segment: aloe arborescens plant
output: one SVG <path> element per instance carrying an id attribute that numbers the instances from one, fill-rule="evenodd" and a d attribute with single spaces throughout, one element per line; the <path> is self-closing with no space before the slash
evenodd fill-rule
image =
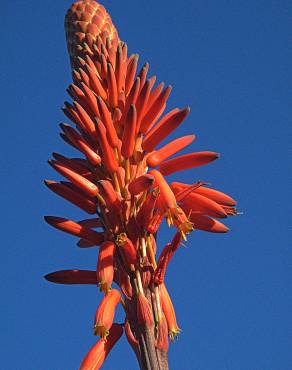
<path id="1" fill-rule="evenodd" d="M 65 102 L 63 111 L 72 124 L 61 123 L 61 136 L 65 142 L 82 153 L 82 158 L 69 158 L 55 152 L 49 163 L 66 181 L 45 181 L 48 188 L 92 216 L 81 221 L 46 215 L 45 220 L 56 228 L 78 237 L 77 245 L 81 248 L 97 247 L 99 251 L 96 270 L 62 270 L 45 275 L 48 281 L 65 284 L 94 284 L 99 286 L 103 296 L 95 315 L 94 334 L 100 337 L 84 358 L 79 370 L 95 370 L 100 368 L 110 350 L 124 332 L 137 357 L 141 370 L 168 369 L 168 344 L 180 331 L 171 299 L 164 283 L 167 265 L 188 233 L 196 229 L 220 233 L 229 231 L 227 227 L 217 219 L 236 214 L 235 201 L 227 195 L 209 187 L 203 182 L 188 184 L 178 182 L 168 183 L 165 178 L 172 173 L 204 165 L 219 158 L 216 152 L 196 152 L 169 158 L 193 142 L 196 136 L 190 135 L 179 138 L 163 146 L 159 144 L 184 121 L 190 108 L 174 109 L 163 115 L 171 88 L 160 83 L 155 86 L 156 77 L 148 75 L 149 64 L 145 64 L 137 74 L 138 54 L 129 55 L 126 43 L 121 41 L 110 17 L 103 6 L 92 0 L 82 0 L 74 3 L 66 14 L 65 23 L 68 48 L 72 69 L 73 82 L 67 90 L 74 103 Z M 160 252 L 156 246 L 156 236 L 163 219 L 176 230 L 172 239 Z M 113 323 L 117 304 L 124 306 L 125 320 L 123 324 Z"/>

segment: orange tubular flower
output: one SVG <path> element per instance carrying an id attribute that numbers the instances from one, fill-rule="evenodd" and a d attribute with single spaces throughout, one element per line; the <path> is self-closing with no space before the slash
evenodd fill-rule
<path id="1" fill-rule="evenodd" d="M 199 194 L 194 193 L 190 193 L 189 196 L 182 201 L 181 207 L 187 212 L 190 210 L 200 213 L 209 215 L 213 217 L 226 218 L 227 214 L 222 206 L 210 199 Z"/>
<path id="2" fill-rule="evenodd" d="M 181 233 L 176 233 L 171 243 L 169 243 L 165 246 L 160 255 L 155 272 L 153 278 L 153 283 L 154 283 L 158 285 L 163 284 L 167 266 L 173 256 L 175 252 L 178 248 L 181 242 L 182 238 Z"/>
<path id="3" fill-rule="evenodd" d="M 181 110 L 175 109 L 169 113 L 163 118 L 162 118 L 160 122 L 156 124 L 156 126 L 148 133 L 143 141 L 143 149 L 148 152 L 154 150 L 157 145 L 181 124 L 188 114 L 190 110 L 189 107 Z"/>
<path id="4" fill-rule="evenodd" d="M 97 128 L 99 135 L 99 142 L 102 149 L 103 157 L 103 159 L 105 163 L 106 168 L 111 172 L 116 172 L 118 167 L 117 159 L 116 158 L 114 154 L 113 148 L 110 145 L 107 139 L 107 135 L 105 126 L 104 125 L 101 121 L 97 121 Z"/>
<path id="5" fill-rule="evenodd" d="M 168 327 L 168 331 L 170 339 L 173 340 L 181 331 L 181 330 L 178 326 L 177 322 L 174 308 L 171 299 L 167 290 L 164 284 L 160 284 L 160 296 L 162 309 L 166 319 Z"/>
<path id="6" fill-rule="evenodd" d="M 193 189 L 194 192 L 204 196 L 220 204 L 228 206 L 234 206 L 236 205 L 236 201 L 234 199 L 227 195 L 217 190 L 209 188 L 202 186 L 201 186 L 194 190 Z M 189 188 L 192 185 L 177 182 L 173 182 L 170 186 L 171 186 L 172 190 L 176 193 L 180 190 Z"/>
<path id="7" fill-rule="evenodd" d="M 175 172 L 183 170 L 200 166 L 208 163 L 218 158 L 220 154 L 213 152 L 197 152 L 193 153 L 184 155 L 168 160 L 161 164 L 160 168 L 160 172 L 164 175 L 169 175 Z"/>
<path id="8" fill-rule="evenodd" d="M 94 245 L 99 245 L 103 242 L 104 238 L 104 234 L 95 231 L 85 227 L 73 221 L 64 218 L 52 216 L 45 216 L 45 221 L 52 226 L 60 230 L 70 234 L 90 241 L 94 243 L 96 244 Z"/>
<path id="9" fill-rule="evenodd" d="M 97 270 L 97 279 L 99 283 L 100 290 L 105 293 L 109 293 L 108 292 L 111 288 L 113 280 L 114 274 L 114 261 L 115 243 L 107 241 L 102 243 L 100 247 L 98 259 Z"/>
<path id="10" fill-rule="evenodd" d="M 110 181 L 106 180 L 100 180 L 98 183 L 100 190 L 101 195 L 105 201 L 105 205 L 109 208 L 108 209 L 112 210 L 116 212 L 120 212 L 121 208 L 121 202 L 118 195 L 114 189 L 112 184 Z"/>
<path id="11" fill-rule="evenodd" d="M 168 264 L 186 235 L 196 229 L 216 233 L 225 233 L 230 229 L 218 220 L 237 213 L 235 200 L 226 194 L 208 187 L 206 182 L 195 182 L 191 184 L 176 182 L 169 184 L 165 177 L 173 173 L 207 164 L 218 158 L 218 153 L 207 151 L 178 154 L 194 141 L 196 135 L 189 135 L 161 144 L 188 116 L 190 108 L 173 108 L 166 110 L 168 98 L 173 89 L 149 74 L 149 64 L 145 63 L 138 72 L 138 54 L 128 55 L 128 45 L 119 39 L 117 31 L 104 7 L 93 0 L 77 0 L 69 9 L 65 18 L 66 39 L 72 70 L 72 82 L 67 89 L 71 102 L 65 102 L 62 110 L 71 123 L 62 123 L 60 136 L 70 148 L 79 152 L 81 157 L 70 158 L 54 152 L 49 164 L 65 179 L 58 181 L 45 180 L 45 184 L 50 190 L 92 216 L 77 222 L 62 217 L 46 216 L 44 220 L 52 226 L 78 238 L 77 242 L 80 252 L 86 253 L 86 248 L 100 246 L 96 271 L 82 270 L 60 270 L 44 276 L 49 281 L 60 284 L 97 284 L 105 295 L 96 311 L 94 332 L 102 338 L 88 351 L 79 370 L 95 370 L 99 369 L 110 350 L 123 333 L 121 325 L 113 324 L 116 306 L 120 301 L 125 311 L 125 329 L 127 337 L 136 354 L 140 367 L 144 369 L 167 369 L 168 334 L 172 340 L 180 331 L 171 300 L 164 284 Z M 162 249 L 156 245 L 157 232 L 164 219 L 175 229 L 174 239 Z M 115 283 L 118 289 L 111 289 Z M 133 368 L 125 364 L 124 368 Z"/>
<path id="12" fill-rule="evenodd" d="M 229 231 L 229 228 L 227 227 L 222 223 L 217 220 L 211 218 L 207 216 L 194 213 L 190 214 L 190 219 L 193 224 L 195 229 L 197 229 L 211 232 L 216 233 L 225 233 Z"/>
<path id="13" fill-rule="evenodd" d="M 99 336 L 103 339 L 107 338 L 110 329 L 112 325 L 115 313 L 116 306 L 121 300 L 121 296 L 118 290 L 114 289 L 105 295 L 97 309 L 95 316 L 94 329 L 94 334 Z"/>
<path id="14" fill-rule="evenodd" d="M 194 141 L 195 137 L 195 135 L 188 135 L 190 136 L 185 136 L 175 140 L 166 145 L 160 149 L 156 151 L 153 152 L 147 159 L 147 164 L 151 167 L 155 167 L 159 165 L 163 161 L 167 158 L 171 156 L 184 148 L 189 145 Z"/>
<path id="15" fill-rule="evenodd" d="M 49 164 L 57 171 L 72 182 L 74 184 L 88 195 L 93 197 L 97 195 L 98 194 L 98 190 L 97 186 L 82 176 L 66 167 L 52 160 L 53 161 L 49 161 Z"/>
<path id="16" fill-rule="evenodd" d="M 132 156 L 134 149 L 135 143 L 135 139 L 137 115 L 136 108 L 134 104 L 132 104 L 129 109 L 126 119 L 124 127 L 124 129 L 122 141 L 121 154 L 126 158 L 128 158 Z"/>
<path id="17" fill-rule="evenodd" d="M 157 87 L 151 94 L 149 98 L 148 109 L 148 110 L 141 122 L 141 124 L 140 129 L 143 134 L 146 134 L 152 127 L 164 111 L 166 106 L 166 102 L 169 96 L 172 89 L 171 85 L 167 87 L 162 91 L 164 84 L 161 84 L 157 86 Z"/>
<path id="18" fill-rule="evenodd" d="M 55 193 L 72 203 L 86 212 L 90 214 L 94 214 L 96 211 L 96 203 L 95 203 L 81 194 L 71 189 L 60 183 L 53 181 L 45 180 L 45 183 L 47 187 Z"/>
<path id="19" fill-rule="evenodd" d="M 106 340 L 100 339 L 97 343 L 93 345 L 84 358 L 78 370 L 96 370 L 100 369 L 106 358 L 108 354 L 117 341 L 119 340 L 123 333 L 122 325 L 118 324 L 113 324 L 109 331 L 109 333 Z"/>
<path id="20" fill-rule="evenodd" d="M 155 184 L 159 187 L 160 192 L 160 196 L 162 199 L 166 210 L 169 209 L 173 209 L 177 208 L 177 205 L 175 196 L 170 187 L 160 172 L 156 170 L 151 170 L 149 173 L 153 176 L 155 180 Z"/>
<path id="21" fill-rule="evenodd" d="M 96 276 L 96 272 L 95 271 L 83 270 L 61 270 L 45 275 L 45 279 L 51 282 L 59 284 L 70 284 L 68 285 L 77 284 L 92 284 L 97 285 L 98 283 Z"/>

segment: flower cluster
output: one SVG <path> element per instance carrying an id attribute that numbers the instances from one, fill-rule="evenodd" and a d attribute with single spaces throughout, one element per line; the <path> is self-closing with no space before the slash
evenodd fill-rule
<path id="1" fill-rule="evenodd" d="M 102 338 L 89 350 L 79 369 L 99 369 L 109 351 L 125 330 L 126 337 L 138 356 L 141 356 L 141 328 L 150 328 L 154 333 L 156 349 L 168 352 L 168 336 L 172 339 L 180 332 L 172 302 L 164 283 L 167 265 L 187 234 L 196 229 L 220 233 L 229 231 L 227 227 L 218 220 L 236 213 L 234 200 L 221 192 L 212 189 L 202 182 L 187 184 L 176 182 L 169 184 L 165 178 L 175 172 L 197 167 L 218 159 L 218 153 L 208 151 L 172 156 L 195 141 L 195 135 L 184 136 L 161 146 L 162 141 L 182 123 L 189 113 L 189 108 L 176 108 L 164 115 L 167 101 L 172 87 L 159 83 L 155 86 L 156 76 L 149 76 L 149 66 L 146 62 L 138 73 L 138 54 L 128 55 L 127 44 L 121 41 L 109 15 L 101 5 L 92 0 L 81 0 L 73 4 L 66 15 L 65 24 L 69 55 L 71 59 L 73 82 L 67 90 L 73 102 L 65 102 L 63 111 L 72 124 L 61 123 L 61 138 L 68 144 L 83 154 L 83 158 L 69 158 L 55 152 L 49 164 L 67 180 L 58 182 L 45 180 L 48 188 L 92 216 L 81 221 L 46 215 L 45 220 L 55 228 L 78 237 L 77 245 L 81 248 L 100 247 L 96 271 L 78 270 L 63 270 L 46 275 L 47 280 L 57 283 L 70 284 L 97 284 L 104 295 L 95 315 L 94 334 Z M 173 239 L 160 253 L 156 245 L 156 234 L 164 218 L 176 231 Z M 116 306 L 120 303 L 124 306 L 126 317 L 124 324 L 113 324 Z M 119 289 L 113 289 L 113 282 Z"/>

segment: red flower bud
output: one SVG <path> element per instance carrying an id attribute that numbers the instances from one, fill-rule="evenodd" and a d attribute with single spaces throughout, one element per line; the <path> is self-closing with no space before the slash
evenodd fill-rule
<path id="1" fill-rule="evenodd" d="M 70 284 L 68 285 L 77 284 L 92 284 L 97 285 L 98 283 L 96 276 L 96 272 L 95 271 L 83 270 L 61 270 L 45 275 L 45 279 L 51 282 L 59 284 Z"/>
<path id="2" fill-rule="evenodd" d="M 135 264 L 136 264 L 137 260 L 137 253 L 136 249 L 133 244 L 131 240 L 127 237 L 126 233 L 122 233 L 117 236 L 116 243 L 122 249 L 122 253 L 128 265 Z"/>
<path id="3" fill-rule="evenodd" d="M 90 241 L 95 243 L 95 245 L 99 245 L 103 242 L 104 238 L 104 233 L 99 233 L 95 231 L 85 227 L 73 221 L 64 218 L 52 216 L 45 216 L 44 218 L 47 223 L 56 228 L 60 230 L 70 234 Z"/>

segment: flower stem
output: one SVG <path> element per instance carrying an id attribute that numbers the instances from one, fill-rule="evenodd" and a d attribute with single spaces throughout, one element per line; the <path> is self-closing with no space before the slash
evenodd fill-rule
<path id="1" fill-rule="evenodd" d="M 130 322 L 138 342 L 139 351 L 135 351 L 138 362 L 139 362 L 140 370 L 169 370 L 168 363 L 168 357 L 167 352 L 156 348 L 155 343 L 155 329 L 154 325 L 150 326 L 141 326 L 137 325 L 137 319 L 135 313 L 136 312 L 134 299 L 130 301 L 126 301 L 127 307 L 127 311 Z M 150 302 L 151 293 L 149 289 L 144 293 Z"/>

